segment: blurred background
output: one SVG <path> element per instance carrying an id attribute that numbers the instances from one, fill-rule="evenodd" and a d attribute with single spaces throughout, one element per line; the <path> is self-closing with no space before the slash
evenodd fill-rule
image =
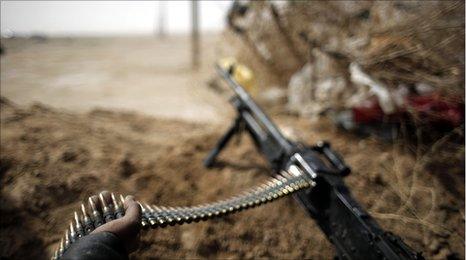
<path id="1" fill-rule="evenodd" d="M 226 14 L 231 2 L 198 2 L 182 1 L 178 2 L 150 1 L 80 2 L 40 1 L 36 2 L 4 1 L 2 5 L 1 25 L 3 48 L 11 55 L 5 55 L 2 73 L 2 94 L 21 104 L 39 101 L 62 108 L 85 110 L 97 106 L 141 111 L 148 114 L 174 116 L 196 120 L 214 120 L 218 116 L 208 104 L 198 102 L 203 89 L 195 86 L 203 79 L 192 79 L 202 77 L 202 65 L 206 65 L 209 69 L 223 46 L 219 44 L 219 35 L 226 25 Z M 15 57 L 15 50 L 31 54 L 31 59 L 22 60 Z M 193 30 L 203 38 L 192 39 Z M 42 84 L 36 81 L 39 74 Z M 193 16 L 193 7 L 198 11 Z"/>
<path id="2" fill-rule="evenodd" d="M 220 167 L 205 170 L 201 161 L 236 115 L 228 103 L 231 92 L 216 75 L 213 67 L 216 62 L 242 64 L 235 75 L 256 100 L 290 138 L 311 144 L 323 139 L 330 141 L 354 170 L 346 180 L 355 196 L 383 227 L 394 232 L 426 257 L 434 259 L 464 259 L 464 3 L 460 1 L 308 1 L 1 1 L 1 83 L 0 224 L 0 257 L 10 259 L 47 258 L 56 247 L 74 211 L 83 199 L 102 190 L 118 191 L 154 204 L 185 206 L 220 199 L 250 187 L 267 177 L 267 167 L 247 138 L 227 148 Z M 216 221 L 145 232 L 139 249 L 131 258 L 330 258 L 334 255 L 332 247 L 312 221 L 287 197 L 281 201 Z"/>
<path id="3" fill-rule="evenodd" d="M 191 21 L 192 3 L 188 1 L 180 1 L 176 3 L 165 1 L 97 1 L 93 2 L 85 1 L 58 2 L 54 1 L 37 1 L 33 3 L 26 1 L 2 1 L 2 37 L 16 36 L 29 36 L 37 34 L 58 37 L 67 37 L 74 36 L 78 37 L 103 36 L 150 36 L 168 34 L 188 34 L 191 30 Z M 226 14 L 232 1 L 204 1 L 198 3 L 199 15 L 199 29 L 203 32 L 218 32 L 224 29 L 226 24 Z"/>

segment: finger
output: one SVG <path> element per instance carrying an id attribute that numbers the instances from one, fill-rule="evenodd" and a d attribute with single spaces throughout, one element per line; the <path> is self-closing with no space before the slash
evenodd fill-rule
<path id="1" fill-rule="evenodd" d="M 124 203 L 123 201 L 124 207 L 125 211 L 126 210 L 130 204 L 134 201 L 135 201 L 134 196 L 130 195 L 127 195 L 125 198 Z"/>
<path id="2" fill-rule="evenodd" d="M 134 199 L 135 198 L 131 196 L 127 196 L 125 200 L 125 210 L 126 208 L 125 216 L 122 218 L 129 222 L 139 223 L 139 221 L 141 217 L 141 209 L 139 205 Z"/>

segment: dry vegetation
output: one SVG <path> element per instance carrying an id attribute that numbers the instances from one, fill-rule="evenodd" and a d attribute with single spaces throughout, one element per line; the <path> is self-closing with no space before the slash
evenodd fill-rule
<path id="1" fill-rule="evenodd" d="M 400 84 L 413 84 L 424 81 L 436 88 L 464 96 L 464 1 L 397 1 L 383 2 L 327 1 L 310 3 L 298 1 L 285 4 L 259 2 L 252 3 L 245 17 L 236 18 L 244 29 L 243 33 L 236 36 L 239 41 L 238 45 L 243 47 L 237 54 L 244 57 L 243 61 L 260 70 L 260 80 L 268 85 L 278 84 L 286 85 L 291 76 L 307 62 L 316 62 L 313 52 L 318 51 L 326 53 L 339 61 L 345 71 L 349 62 L 357 62 L 372 76 L 394 89 Z M 345 74 L 336 68 L 334 73 Z"/>

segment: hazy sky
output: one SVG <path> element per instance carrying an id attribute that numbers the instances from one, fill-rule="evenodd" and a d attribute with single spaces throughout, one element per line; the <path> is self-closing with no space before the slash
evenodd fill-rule
<path id="1" fill-rule="evenodd" d="M 158 28 L 160 8 L 165 11 L 165 27 L 168 34 L 188 33 L 191 25 L 191 1 L 173 1 L 169 2 L 145 1 L 1 1 L 1 31 L 3 36 L 12 32 L 19 34 L 43 34 L 59 36 L 74 35 L 85 35 L 89 36 L 104 35 L 153 34 Z M 232 1 L 201 1 L 199 5 L 201 31 L 218 31 L 225 27 L 225 15 Z"/>

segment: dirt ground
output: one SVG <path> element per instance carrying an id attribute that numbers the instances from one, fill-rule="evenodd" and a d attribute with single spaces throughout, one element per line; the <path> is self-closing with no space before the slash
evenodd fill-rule
<path id="1" fill-rule="evenodd" d="M 238 144 L 229 146 L 221 156 L 221 165 L 212 169 L 205 169 L 201 162 L 234 117 L 224 98 L 209 91 L 205 83 L 212 74 L 211 62 L 218 51 L 210 47 L 204 65 L 195 73 L 187 71 L 186 45 L 170 39 L 154 47 L 151 40 L 119 39 L 104 43 L 90 39 L 75 42 L 61 39 L 44 43 L 17 42 L 7 46 L 7 55 L 2 57 L 1 88 L 0 219 L 0 257 L 10 259 L 49 258 L 79 204 L 90 195 L 106 190 L 135 195 L 137 199 L 160 205 L 188 206 L 224 198 L 251 187 L 267 177 L 267 165 L 246 137 Z M 461 129 L 426 145 L 404 140 L 389 144 L 370 138 L 363 139 L 336 129 L 327 121 L 311 122 L 285 114 L 280 108 L 266 106 L 267 110 L 284 131 L 310 144 L 322 139 L 330 140 L 354 171 L 346 180 L 355 196 L 383 227 L 399 235 L 410 245 L 432 259 L 464 259 L 464 146 L 455 144 L 464 142 Z M 315 225 L 291 198 L 285 198 L 274 203 L 216 220 L 144 232 L 139 250 L 130 256 L 135 259 L 152 258 L 246 258 L 327 259 L 333 256 L 333 248 Z M 123 51 L 139 45 L 134 58 Z M 141 63 L 148 55 L 164 57 Z M 160 53 L 163 46 L 173 47 L 172 52 Z M 179 94 L 179 99 L 169 99 L 175 93 Z"/>
<path id="2" fill-rule="evenodd" d="M 220 167 L 208 170 L 202 166 L 202 160 L 224 129 L 208 125 L 158 119 L 133 113 L 121 113 L 103 110 L 95 110 L 85 114 L 64 113 L 42 105 L 35 105 L 28 108 L 18 107 L 2 98 L 1 111 L 1 226 L 1 256 L 14 259 L 35 257 L 39 259 L 47 257 L 55 247 L 80 201 L 104 189 L 134 195 L 139 199 L 161 205 L 193 205 L 228 196 L 252 186 L 266 177 L 267 167 L 246 137 L 238 146 L 230 146 L 221 157 L 223 162 Z M 370 139 L 360 140 L 335 130 L 325 122 L 313 125 L 289 116 L 277 116 L 280 125 L 292 125 L 295 132 L 301 132 L 301 138 L 309 142 L 321 139 L 331 140 L 355 171 L 347 180 L 355 195 L 383 226 L 401 236 L 404 240 L 429 258 L 442 259 L 449 257 L 464 258 L 464 181 L 462 173 L 447 170 L 439 173 L 418 167 L 415 157 L 408 151 Z M 332 249 L 312 220 L 308 218 L 290 197 L 277 202 L 218 220 L 148 231 L 143 235 L 140 249 L 131 256 L 135 258 L 179 258 L 183 257 L 236 258 L 330 258 L 333 254 Z M 447 187 L 441 180 L 446 174 L 452 178 Z"/>

